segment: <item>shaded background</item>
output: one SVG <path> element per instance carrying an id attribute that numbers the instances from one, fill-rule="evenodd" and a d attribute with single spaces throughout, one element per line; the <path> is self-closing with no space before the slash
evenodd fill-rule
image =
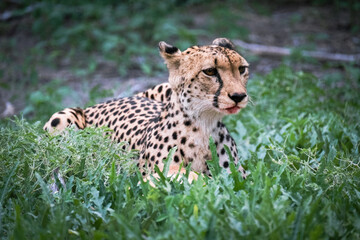
<path id="1" fill-rule="evenodd" d="M 360 5 L 358 1 L 293 0 L 259 1 L 231 0 L 225 1 L 181 0 L 159 1 L 151 0 L 129 1 L 102 0 L 94 1 L 76 0 L 42 1 L 20 0 L 6 0 L 0 2 L 1 15 L 0 28 L 0 113 L 4 112 L 6 108 L 14 113 L 21 113 L 28 118 L 45 120 L 54 112 L 66 106 L 88 106 L 108 97 L 127 96 L 167 80 L 166 69 L 157 52 L 157 43 L 162 40 L 175 45 L 182 50 L 194 44 L 209 44 L 215 37 L 227 37 L 265 45 L 287 47 L 291 48 L 293 53 L 288 57 L 258 56 L 240 49 L 241 54 L 251 63 L 251 73 L 263 74 L 282 64 L 290 65 L 294 69 L 312 73 L 319 77 L 328 75 L 339 76 L 336 84 L 340 86 L 347 84 L 340 79 L 348 63 L 330 62 L 320 62 L 315 59 L 303 57 L 298 51 L 303 50 L 317 50 L 334 53 L 360 53 L 359 20 L 358 16 Z"/>

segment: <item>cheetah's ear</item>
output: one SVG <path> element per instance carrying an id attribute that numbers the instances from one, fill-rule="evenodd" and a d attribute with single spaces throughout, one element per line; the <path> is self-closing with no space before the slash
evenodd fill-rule
<path id="1" fill-rule="evenodd" d="M 235 46 L 229 39 L 225 38 L 218 38 L 214 40 L 212 44 L 215 45 L 216 45 L 226 48 L 233 50 L 235 50 Z"/>
<path id="2" fill-rule="evenodd" d="M 162 41 L 160 42 L 159 43 L 159 48 L 161 56 L 166 60 L 169 60 L 174 58 L 175 57 L 180 55 L 181 53 L 181 51 L 176 47 L 166 43 L 167 42 Z"/>

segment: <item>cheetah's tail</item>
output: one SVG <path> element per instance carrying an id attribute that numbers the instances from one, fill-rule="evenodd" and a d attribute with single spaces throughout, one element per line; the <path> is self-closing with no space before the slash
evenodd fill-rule
<path id="1" fill-rule="evenodd" d="M 78 129 L 84 129 L 86 126 L 86 118 L 83 109 L 79 108 L 67 108 L 63 110 L 53 114 L 49 120 L 44 126 L 43 129 L 52 133 L 56 131 L 59 132 L 63 131 L 65 128 L 71 125 L 75 125 Z"/>

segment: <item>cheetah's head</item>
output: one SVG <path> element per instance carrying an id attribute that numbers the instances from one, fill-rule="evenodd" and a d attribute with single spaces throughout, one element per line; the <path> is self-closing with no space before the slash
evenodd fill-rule
<path id="1" fill-rule="evenodd" d="M 203 46 L 193 46 L 182 52 L 176 47 L 170 45 L 164 42 L 159 43 L 160 54 L 164 59 L 169 70 L 169 81 L 172 88 L 177 94 L 182 105 L 184 106 L 185 110 L 189 109 L 198 114 L 209 113 L 213 116 L 221 116 L 237 113 L 247 105 L 248 99 L 246 85 L 249 74 L 247 61 L 234 50 L 234 46 L 227 38 L 219 38 L 214 40 L 211 45 Z"/>

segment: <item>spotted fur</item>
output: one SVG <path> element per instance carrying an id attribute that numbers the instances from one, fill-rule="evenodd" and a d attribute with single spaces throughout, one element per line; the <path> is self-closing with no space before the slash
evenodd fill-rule
<path id="1" fill-rule="evenodd" d="M 51 132 L 64 129 L 69 125 L 74 124 L 77 128 L 82 129 L 88 126 L 106 126 L 113 130 L 111 137 L 116 142 L 127 141 L 132 149 L 138 149 L 140 152 L 137 165 L 144 176 L 157 165 L 162 169 L 164 160 L 173 146 L 179 147 L 174 156 L 172 164 L 177 166 L 183 161 L 185 166 L 191 163 L 192 171 L 209 174 L 209 170 L 206 163 L 211 157 L 209 146 L 209 136 L 213 138 L 216 145 L 220 165 L 229 170 L 229 159 L 225 150 L 225 144 L 229 147 L 236 162 L 238 161 L 238 154 L 235 142 L 221 120 L 225 115 L 237 113 L 246 106 L 248 99 L 246 88 L 248 76 L 248 62 L 236 52 L 233 45 L 229 40 L 223 38 L 214 40 L 213 44 L 206 46 L 194 46 L 182 52 L 177 48 L 164 42 L 159 43 L 160 54 L 164 59 L 169 71 L 169 82 L 158 85 L 153 88 L 132 97 L 111 100 L 85 109 L 71 108 L 55 113 L 45 125 L 44 129 Z M 240 167 L 244 177 L 246 172 Z"/>

